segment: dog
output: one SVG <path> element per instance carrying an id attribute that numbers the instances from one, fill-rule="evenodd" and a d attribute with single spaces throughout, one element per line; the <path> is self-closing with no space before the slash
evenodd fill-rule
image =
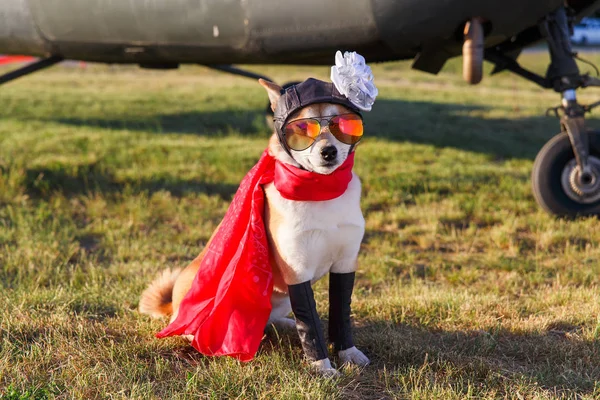
<path id="1" fill-rule="evenodd" d="M 297 327 L 305 354 L 315 369 L 326 375 L 338 375 L 331 363 L 316 310 L 311 285 L 326 275 L 330 273 L 330 307 L 329 340 L 333 342 L 341 364 L 367 365 L 371 361 L 353 345 L 350 318 L 350 300 L 360 246 L 364 233 L 365 223 L 360 207 L 361 184 L 357 175 L 352 172 L 351 180 L 341 196 L 327 201 L 297 201 L 284 198 L 272 182 L 263 186 L 265 197 L 264 221 L 270 250 L 270 261 L 273 277 L 272 309 L 267 323 L 284 328 Z M 322 175 L 330 175 L 345 162 L 354 146 L 342 142 L 335 137 L 327 124 L 322 124 L 321 130 L 311 146 L 301 151 L 285 151 L 276 132 L 271 136 L 268 146 L 268 153 L 279 162 Z M 189 290 L 212 238 L 197 258 L 182 270 L 166 270 L 143 292 L 139 305 L 140 312 L 156 317 L 171 316 L 171 322 L 177 317 L 180 304 Z M 354 110 L 342 104 L 323 102 L 308 105 L 296 111 L 287 118 L 287 123 L 306 118 L 329 120 L 332 116 L 355 114 Z M 260 79 L 259 83 L 266 89 L 272 108 L 275 112 L 284 90 L 276 84 Z M 287 316 L 293 311 L 297 321 Z"/>

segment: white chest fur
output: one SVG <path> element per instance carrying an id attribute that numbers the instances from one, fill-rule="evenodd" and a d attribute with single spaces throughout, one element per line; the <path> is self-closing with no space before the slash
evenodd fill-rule
<path id="1" fill-rule="evenodd" d="M 365 223 L 360 207 L 361 184 L 359 179 L 354 173 L 346 192 L 338 198 L 326 201 L 294 201 L 283 198 L 272 183 L 264 186 L 267 199 L 266 218 L 272 250 L 275 254 L 276 265 L 286 285 L 301 283 L 309 280 L 314 282 L 329 272 L 345 273 L 354 271 L 357 265 L 356 261 L 363 236 Z M 287 288 L 277 288 L 283 283 L 275 281 L 276 288 L 285 291 Z"/>

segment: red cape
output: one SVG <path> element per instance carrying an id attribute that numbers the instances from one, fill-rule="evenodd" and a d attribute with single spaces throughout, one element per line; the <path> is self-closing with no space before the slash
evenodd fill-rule
<path id="1" fill-rule="evenodd" d="M 278 162 L 265 150 L 258 162 L 243 179 L 223 220 L 210 243 L 189 291 L 181 302 L 177 318 L 156 336 L 160 338 L 175 335 L 194 335 L 192 345 L 202 354 L 214 356 L 227 355 L 243 361 L 250 361 L 257 352 L 271 309 L 270 299 L 273 287 L 271 266 L 269 262 L 269 249 L 263 217 L 265 200 L 262 185 L 273 182 L 283 197 L 293 200 L 320 201 L 333 199 L 344 193 L 352 177 L 354 153 L 350 154 L 345 162 L 330 175 L 321 175 L 303 170 Z"/>

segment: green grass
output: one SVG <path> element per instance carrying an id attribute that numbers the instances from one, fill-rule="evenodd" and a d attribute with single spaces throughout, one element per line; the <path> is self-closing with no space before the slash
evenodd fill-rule
<path id="1" fill-rule="evenodd" d="M 327 380 L 314 375 L 304 361 L 296 335 L 269 331 L 256 360 L 245 365 L 230 359 L 203 358 L 179 338 L 159 340 L 152 335 L 166 324 L 140 315 L 136 310 L 140 293 L 162 268 L 183 266 L 197 255 L 226 211 L 239 182 L 266 146 L 268 134 L 263 114 L 268 97 L 256 82 L 196 67 L 162 73 L 121 67 L 56 68 L 0 87 L 0 395 L 4 399 L 83 398 L 277 398 L 344 399 L 381 398 L 438 399 L 491 398 L 600 398 L 600 230 L 597 219 L 558 220 L 540 211 L 531 195 L 529 175 L 536 152 L 559 130 L 557 120 L 543 116 L 545 108 L 558 104 L 559 97 L 507 73 L 485 78 L 483 84 L 471 88 L 461 82 L 458 59 L 436 77 L 409 70 L 407 63 L 384 64 L 373 67 L 381 95 L 366 120 L 366 137 L 358 149 L 356 167 L 364 186 L 362 204 L 367 226 L 353 302 L 356 343 L 373 361 L 365 370 L 347 369 L 341 379 Z M 327 78 L 327 68 L 252 67 L 282 83 L 312 76 Z M 548 56 L 529 53 L 521 59 L 542 74 Z M 316 284 L 318 307 L 325 320 L 327 282 Z M 595 101 L 593 88 L 580 93 L 582 100 Z"/>

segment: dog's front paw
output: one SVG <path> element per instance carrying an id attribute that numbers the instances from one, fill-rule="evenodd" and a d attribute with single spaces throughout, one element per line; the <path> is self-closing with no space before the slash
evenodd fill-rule
<path id="1" fill-rule="evenodd" d="M 317 361 L 311 362 L 311 366 L 318 372 L 325 377 L 334 378 L 340 376 L 340 372 L 333 368 L 329 359 L 325 358 Z"/>
<path id="2" fill-rule="evenodd" d="M 359 350 L 354 346 L 348 349 L 339 351 L 338 354 L 342 365 L 352 364 L 363 367 L 369 364 L 370 360 Z"/>

